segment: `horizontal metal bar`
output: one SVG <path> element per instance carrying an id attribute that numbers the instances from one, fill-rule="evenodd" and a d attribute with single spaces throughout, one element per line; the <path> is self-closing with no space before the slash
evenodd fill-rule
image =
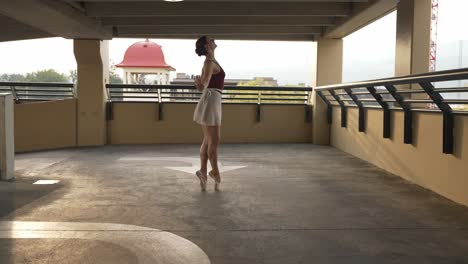
<path id="1" fill-rule="evenodd" d="M 131 96 L 115 95 L 111 95 L 111 98 L 147 98 L 149 99 L 156 98 L 157 100 L 158 96 Z"/>
<path id="2" fill-rule="evenodd" d="M 365 95 L 372 95 L 368 92 L 353 92 L 353 95 L 360 95 L 358 96 Z"/>
<path id="3" fill-rule="evenodd" d="M 35 89 L 19 88 L 15 88 L 15 89 L 18 93 L 19 91 L 24 92 L 68 92 L 72 93 L 74 91 L 71 89 Z"/>
<path id="4" fill-rule="evenodd" d="M 449 103 L 453 103 L 457 104 L 455 103 L 464 104 L 468 104 L 468 100 L 464 99 L 444 99 L 444 102 Z"/>
<path id="5" fill-rule="evenodd" d="M 459 88 L 435 88 L 435 91 L 440 92 L 446 93 L 450 93 L 455 92 L 455 93 L 459 92 L 463 93 L 461 92 L 468 92 L 468 87 L 461 87 Z"/>
<path id="6" fill-rule="evenodd" d="M 279 87 L 267 86 L 225 86 L 223 89 L 227 91 L 232 90 L 242 90 L 265 91 L 306 91 L 308 92 L 314 90 L 310 87 L 283 87 L 277 86 Z M 109 88 L 116 88 L 139 89 L 169 89 L 189 89 L 196 90 L 193 85 L 169 85 L 171 86 L 165 85 L 140 85 L 118 84 L 107 84 L 106 87 Z"/>
<path id="7" fill-rule="evenodd" d="M 404 100 L 404 102 L 409 103 L 433 103 L 433 100 L 429 99 L 406 99 L 408 100 Z"/>
<path id="8" fill-rule="evenodd" d="M 413 112 L 420 112 L 437 113 L 441 113 L 442 111 L 438 109 L 430 109 L 416 108 L 412 108 L 414 109 L 409 109 Z M 468 115 L 468 110 L 466 111 L 452 111 L 453 114 L 460 115 Z M 405 109 L 397 107 L 391 107 L 393 108 L 389 108 L 389 110 L 398 111 L 402 111 Z M 381 107 L 369 106 L 364 106 L 364 108 L 378 109 L 383 110 Z M 356 105 L 349 105 L 349 107 L 358 108 Z M 332 103 L 332 106 L 336 107 L 340 107 L 340 105 L 335 104 L 334 106 Z"/>
<path id="9" fill-rule="evenodd" d="M 457 80 L 468 79 L 468 68 L 462 68 L 462 69 L 443 71 L 434 72 L 415 75 L 409 75 L 405 76 L 382 79 L 364 81 L 341 84 L 322 86 L 315 88 L 316 91 L 333 90 L 349 88 L 360 88 L 370 86 L 376 86 L 395 85 L 408 84 L 428 82 L 433 82 L 444 81 Z"/>
<path id="10" fill-rule="evenodd" d="M 47 96 L 54 97 L 69 97 L 73 98 L 73 95 L 71 94 L 31 94 L 17 93 L 17 96 L 21 96 L 32 97 L 36 96 L 39 97 L 49 97 Z"/>
<path id="11" fill-rule="evenodd" d="M 366 102 L 378 102 L 373 98 L 360 98 L 359 101 Z"/>
<path id="12" fill-rule="evenodd" d="M 344 96 L 349 96 L 347 93 L 343 92 L 338 92 L 336 93 L 335 94 L 335 95 Z"/>
<path id="13" fill-rule="evenodd" d="M 124 94 L 122 93 L 129 94 L 158 94 L 158 92 L 156 91 L 110 91 L 110 94 Z"/>
<path id="14" fill-rule="evenodd" d="M 11 86 L 20 87 L 24 86 L 35 87 L 69 87 L 71 88 L 75 85 L 72 83 L 56 83 L 52 82 L 48 83 L 32 82 L 0 82 L 0 86 Z"/>
<path id="15" fill-rule="evenodd" d="M 18 101 L 47 101 L 56 101 L 61 100 L 72 99 L 74 98 L 20 98 Z"/>
<path id="16" fill-rule="evenodd" d="M 404 94 L 420 93 L 425 93 L 425 91 L 423 90 L 418 89 L 414 89 L 412 90 L 397 90 L 397 93 Z M 383 92 L 380 94 L 386 94 L 384 93 L 388 94 L 390 92 Z"/>

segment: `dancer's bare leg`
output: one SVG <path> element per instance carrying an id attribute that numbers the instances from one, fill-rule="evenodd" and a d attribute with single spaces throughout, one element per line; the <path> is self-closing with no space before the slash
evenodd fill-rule
<path id="1" fill-rule="evenodd" d="M 206 191 L 207 177 L 207 163 L 208 159 L 207 148 L 208 150 L 207 139 L 206 131 L 203 127 L 204 138 L 200 148 L 200 170 L 196 171 L 195 174 L 199 179 L 200 180 L 200 184 L 202 191 Z"/>
<path id="2" fill-rule="evenodd" d="M 207 174 L 208 153 L 208 145 L 207 133 L 208 133 L 205 126 L 202 126 L 204 137 L 203 141 L 200 148 L 200 171 L 202 174 L 206 176 Z"/>
<path id="3" fill-rule="evenodd" d="M 207 133 L 208 137 L 208 149 L 207 147 L 208 158 L 210 162 L 212 169 L 210 173 L 214 178 L 216 182 L 220 183 L 221 179 L 218 164 L 218 159 L 217 150 L 218 146 L 220 143 L 220 127 L 218 126 L 206 126 Z"/>

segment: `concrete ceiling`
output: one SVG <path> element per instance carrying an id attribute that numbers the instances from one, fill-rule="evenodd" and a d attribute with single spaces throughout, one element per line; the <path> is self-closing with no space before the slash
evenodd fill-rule
<path id="1" fill-rule="evenodd" d="M 201 35 L 209 35 L 218 39 L 275 40 L 311 41 L 319 37 L 339 38 L 348 34 L 392 10 L 399 0 L 295 0 L 291 1 L 269 0 L 240 1 L 226 0 L 188 0 L 172 3 L 161 0 L 147 0 L 143 1 L 125 0 L 116 1 L 108 0 L 90 0 L 86 1 L 64 0 L 15 0 L 13 1 L 0 1 L 0 22 L 6 21 L 0 29 L 0 41 L 56 36 L 79 39 L 108 39 L 119 37 L 194 39 Z"/>

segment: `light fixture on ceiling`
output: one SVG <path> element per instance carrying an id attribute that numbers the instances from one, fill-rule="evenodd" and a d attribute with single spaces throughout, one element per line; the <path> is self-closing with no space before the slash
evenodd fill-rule
<path id="1" fill-rule="evenodd" d="M 165 0 L 163 1 L 170 2 L 181 2 L 185 0 Z"/>

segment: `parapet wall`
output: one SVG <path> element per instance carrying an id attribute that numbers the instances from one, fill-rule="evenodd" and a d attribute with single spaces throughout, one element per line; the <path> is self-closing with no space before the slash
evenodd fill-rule
<path id="1" fill-rule="evenodd" d="M 468 116 L 460 115 L 455 115 L 454 146 L 454 154 L 442 154 L 442 113 L 413 113 L 413 129 L 414 143 L 410 145 L 403 144 L 403 112 L 392 111 L 392 138 L 388 139 L 383 139 L 383 112 L 380 110 L 366 109 L 366 133 L 358 132 L 358 108 L 348 108 L 347 128 L 341 127 L 339 106 L 333 108 L 333 123 L 331 129 L 331 145 L 337 148 L 371 163 L 385 170 L 442 195 L 457 202 L 468 206 Z"/>
<path id="2" fill-rule="evenodd" d="M 201 143 L 202 133 L 200 126 L 192 121 L 195 104 L 179 103 L 167 103 L 162 106 L 162 120 L 159 120 L 159 107 L 157 103 L 113 103 L 113 120 L 107 121 L 107 144 L 150 144 L 173 143 Z M 257 106 L 252 104 L 223 104 L 223 119 L 221 139 L 223 143 L 304 143 L 311 142 L 312 134 L 312 123 L 306 120 L 305 105 L 261 105 L 260 121 L 257 121 Z M 77 146 L 77 104 L 76 99 L 33 103 L 15 104 L 15 152 L 24 152 Z"/>
<path id="3" fill-rule="evenodd" d="M 69 147 L 76 147 L 76 130 L 77 126 L 76 115 L 76 107 L 77 103 L 76 99 L 71 99 L 67 100 L 61 100 L 44 102 L 16 104 L 14 110 L 15 147 L 15 152 L 21 152 Z"/>
<path id="4" fill-rule="evenodd" d="M 200 143 L 203 137 L 200 126 L 192 121 L 195 104 L 174 103 L 164 104 L 161 112 L 163 120 L 159 120 L 159 108 L 157 103 L 113 103 L 114 119 L 108 123 L 108 140 L 110 144 L 142 144 L 165 143 Z M 226 143 L 306 143 L 311 141 L 312 133 L 312 122 L 306 122 L 305 115 L 305 105 L 261 105 L 260 121 L 257 121 L 257 106 L 250 104 L 223 104 L 223 117 L 221 129 L 221 142 Z"/>

